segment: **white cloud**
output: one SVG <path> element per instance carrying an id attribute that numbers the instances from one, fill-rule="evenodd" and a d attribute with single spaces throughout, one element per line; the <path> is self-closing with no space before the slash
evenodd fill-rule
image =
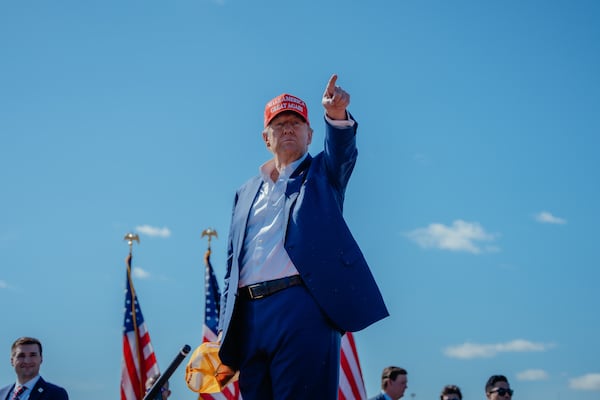
<path id="1" fill-rule="evenodd" d="M 455 346 L 450 346 L 444 349 L 444 353 L 447 357 L 465 359 L 478 358 L 490 358 L 495 356 L 499 353 L 512 352 L 528 352 L 545 351 L 554 346 L 551 344 L 536 343 L 521 339 L 517 339 L 509 342 L 493 344 L 482 344 L 467 342 L 463 344 Z"/>
<path id="2" fill-rule="evenodd" d="M 153 227 L 149 225 L 141 225 L 143 226 L 138 226 L 134 229 L 138 232 L 152 237 L 159 237 L 166 238 L 171 236 L 171 231 L 166 227 L 161 228 Z"/>
<path id="3" fill-rule="evenodd" d="M 502 344 L 497 344 L 499 351 L 504 352 L 518 352 L 539 351 L 543 351 L 549 347 L 553 347 L 550 345 L 546 345 L 542 343 L 538 343 L 532 342 L 522 339 L 517 339 L 510 342 Z"/>
<path id="4" fill-rule="evenodd" d="M 136 278 L 143 279 L 149 279 L 151 274 L 147 271 L 139 267 L 134 267 L 132 271 L 133 276 Z"/>
<path id="5" fill-rule="evenodd" d="M 486 232 L 478 222 L 468 222 L 461 220 L 455 220 L 450 227 L 438 223 L 434 223 L 425 228 L 419 228 L 408 233 L 407 236 L 423 248 L 435 248 L 453 251 L 464 251 L 476 254 L 486 251 L 498 251 L 498 247 L 492 246 L 480 247 L 477 242 L 490 242 L 494 240 L 495 236 Z"/>
<path id="6" fill-rule="evenodd" d="M 534 216 L 535 220 L 541 223 L 560 224 L 566 224 L 567 222 L 565 219 L 561 218 L 555 216 L 549 212 L 545 211 L 542 211 Z"/>
<path id="7" fill-rule="evenodd" d="M 585 375 L 571 379 L 570 379 L 569 383 L 569 387 L 573 389 L 581 390 L 585 390 L 600 391 L 600 373 L 590 373 Z"/>
<path id="8" fill-rule="evenodd" d="M 8 288 L 8 284 L 4 280 L 0 280 L 0 289 L 4 289 Z"/>
<path id="9" fill-rule="evenodd" d="M 532 381 L 547 380 L 549 376 L 547 372 L 543 370 L 539 369 L 528 369 L 530 370 L 525 370 L 518 373 L 517 374 L 517 379 L 523 381 Z"/>

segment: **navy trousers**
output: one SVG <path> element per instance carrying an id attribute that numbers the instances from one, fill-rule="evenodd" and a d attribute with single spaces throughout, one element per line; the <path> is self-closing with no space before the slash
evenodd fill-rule
<path id="1" fill-rule="evenodd" d="M 239 384 L 243 400 L 337 400 L 340 358 L 340 343 L 341 333 L 331 325 L 311 296 L 303 286 L 294 286 L 264 298 L 255 300 L 239 299 L 239 330 L 241 357 Z"/>

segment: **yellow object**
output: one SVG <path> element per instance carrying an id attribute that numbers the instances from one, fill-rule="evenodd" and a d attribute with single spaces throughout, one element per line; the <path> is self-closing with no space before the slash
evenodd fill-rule
<path id="1" fill-rule="evenodd" d="M 189 389 L 198 393 L 214 393 L 221 392 L 226 385 L 237 380 L 239 374 L 221 363 L 218 353 L 219 349 L 219 344 L 214 342 L 204 342 L 193 353 L 186 367 L 186 382 Z"/>

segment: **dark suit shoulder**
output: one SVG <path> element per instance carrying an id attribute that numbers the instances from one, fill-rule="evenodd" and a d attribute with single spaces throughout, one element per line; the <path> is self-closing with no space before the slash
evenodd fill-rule
<path id="1" fill-rule="evenodd" d="M 69 399 L 67 391 L 62 387 L 46 381 L 40 378 L 37 383 L 34 387 L 30 396 L 30 400 L 67 400 Z"/>

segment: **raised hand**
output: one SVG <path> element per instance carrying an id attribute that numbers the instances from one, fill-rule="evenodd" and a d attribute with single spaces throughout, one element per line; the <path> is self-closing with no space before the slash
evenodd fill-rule
<path id="1" fill-rule="evenodd" d="M 350 102 L 350 95 L 340 87 L 335 85 L 338 77 L 336 74 L 333 74 L 330 79 L 323 95 L 322 102 L 328 117 L 335 120 L 343 120 L 347 119 L 347 115 L 346 110 Z"/>

